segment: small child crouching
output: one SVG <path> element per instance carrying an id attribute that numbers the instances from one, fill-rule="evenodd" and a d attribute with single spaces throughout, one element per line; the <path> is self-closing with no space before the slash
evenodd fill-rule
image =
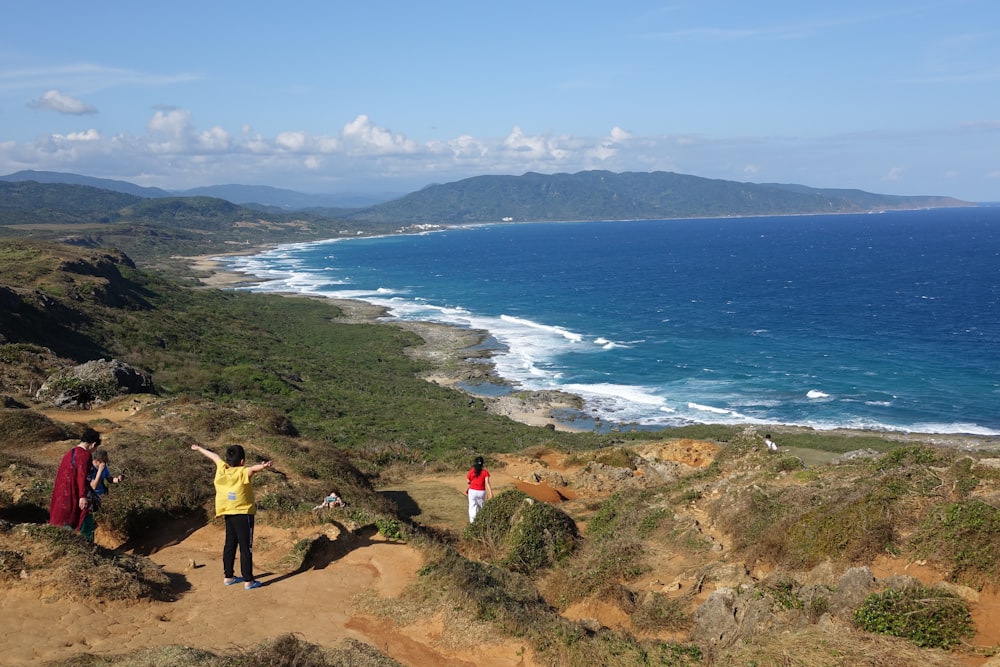
<path id="1" fill-rule="evenodd" d="M 315 510 L 337 507 L 345 507 L 346 504 L 335 491 L 331 491 L 329 495 L 326 496 L 322 503 L 313 508 Z"/>

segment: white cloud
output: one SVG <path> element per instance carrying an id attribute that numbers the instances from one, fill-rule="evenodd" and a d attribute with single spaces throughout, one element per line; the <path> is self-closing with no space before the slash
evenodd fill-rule
<path id="1" fill-rule="evenodd" d="M 228 149 L 231 144 L 231 138 L 228 132 L 222 128 L 215 126 L 201 133 L 199 140 L 199 145 L 209 150 L 219 151 Z"/>
<path id="2" fill-rule="evenodd" d="M 610 133 L 609 140 L 613 142 L 618 143 L 626 141 L 632 138 L 632 135 L 616 126 L 612 128 Z"/>
<path id="3" fill-rule="evenodd" d="M 147 124 L 148 129 L 155 134 L 178 138 L 189 136 L 191 131 L 191 117 L 190 112 L 178 109 L 164 109 L 156 112 Z"/>
<path id="4" fill-rule="evenodd" d="M 100 133 L 95 129 L 89 129 L 82 132 L 76 132 L 65 135 L 56 134 L 52 135 L 53 139 L 69 141 L 99 141 L 101 137 Z"/>
<path id="5" fill-rule="evenodd" d="M 510 134 L 503 140 L 503 146 L 512 152 L 519 153 L 529 158 L 535 159 L 543 157 L 547 154 L 545 142 L 543 138 L 535 136 L 528 136 L 524 134 L 520 127 L 515 126 Z"/>
<path id="6" fill-rule="evenodd" d="M 611 129 L 608 136 L 601 140 L 598 145 L 585 151 L 586 162 L 589 167 L 597 166 L 606 169 L 614 167 L 610 162 L 619 155 L 627 142 L 632 138 L 631 134 L 616 126 Z"/>
<path id="7" fill-rule="evenodd" d="M 481 137 L 468 134 L 422 143 L 378 125 L 369 115 L 358 115 L 333 136 L 292 129 L 263 135 L 247 123 L 232 131 L 220 126 L 196 128 L 190 111 L 168 107 L 155 108 L 142 133 L 105 135 L 93 128 L 52 135 L 30 142 L 0 141 L 0 174 L 23 169 L 64 171 L 115 178 L 172 189 L 219 183 L 262 183 L 308 191 L 336 191 L 341 189 L 406 191 L 418 189 L 430 182 L 447 182 L 481 174 L 570 173 L 590 169 L 617 171 L 672 171 L 711 178 L 799 183 L 815 187 L 852 187 L 895 194 L 937 192 L 971 200 L 988 200 L 1000 173 L 992 153 L 982 150 L 982 135 L 997 132 L 991 122 L 979 122 L 961 128 L 945 128 L 929 137 L 964 142 L 978 163 L 945 162 L 940 155 L 930 166 L 920 161 L 924 152 L 911 150 L 918 142 L 911 132 L 839 136 L 810 140 L 791 138 L 717 138 L 692 135 L 635 135 L 615 125 L 605 135 L 592 137 L 527 133 L 517 125 L 504 137 Z M 877 144 L 886 162 L 907 167 L 878 167 L 871 163 L 872 146 Z M 962 174 L 977 173 L 977 179 L 942 176 L 962 163 Z"/>
<path id="8" fill-rule="evenodd" d="M 355 120 L 345 125 L 342 131 L 344 143 L 361 152 L 367 152 L 371 149 L 380 154 L 397 153 L 414 153 L 418 148 L 418 144 L 408 139 L 403 134 L 394 134 L 389 130 L 378 127 L 371 121 L 367 115 L 358 115 Z"/>
<path id="9" fill-rule="evenodd" d="M 279 134 L 276 139 L 277 146 L 282 149 L 294 152 L 300 152 L 305 148 L 307 141 L 307 135 L 302 132 L 297 132 L 287 131 Z"/>
<path id="10" fill-rule="evenodd" d="M 470 135 L 462 135 L 443 144 L 455 159 L 480 158 L 486 156 L 489 150 L 486 144 L 477 140 Z"/>
<path id="11" fill-rule="evenodd" d="M 52 111 L 59 113 L 74 115 L 84 115 L 97 113 L 97 109 L 76 98 L 66 95 L 58 90 L 54 89 L 47 91 L 37 98 L 29 102 L 29 106 L 33 108 Z"/>

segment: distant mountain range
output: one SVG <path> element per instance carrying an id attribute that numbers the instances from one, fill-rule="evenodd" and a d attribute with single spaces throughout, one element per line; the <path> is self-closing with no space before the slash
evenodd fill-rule
<path id="1" fill-rule="evenodd" d="M 333 208 L 354 209 L 367 207 L 399 197 L 404 193 L 364 194 L 360 193 L 312 194 L 268 186 L 224 185 L 205 186 L 181 191 L 170 191 L 152 187 L 144 187 L 125 181 L 92 177 L 70 173 L 24 170 L 0 177 L 0 181 L 16 182 L 33 181 L 40 183 L 82 185 L 149 198 L 204 196 L 218 198 L 253 208 L 273 208 L 287 210 L 299 210 L 311 208 Z"/>
<path id="2" fill-rule="evenodd" d="M 335 219 L 366 227 L 373 225 L 458 224 L 493 222 L 612 220 L 866 212 L 870 211 L 971 206 L 976 204 L 942 196 L 901 196 L 877 194 L 854 189 L 821 189 L 792 184 L 758 184 L 712 179 L 669 172 L 632 172 L 586 171 L 573 174 L 545 175 L 531 172 L 520 176 L 479 176 L 445 184 L 432 185 L 395 199 L 361 202 L 362 195 L 315 195 L 265 186 L 219 185 L 176 192 L 138 186 L 128 182 L 53 172 L 23 171 L 0 177 L 0 181 L 81 185 L 148 199 L 210 197 L 234 203 L 267 216 L 297 211 L 315 218 Z M 55 206 L 51 202 L 37 205 L 68 210 L 71 206 Z M 9 202 L 0 202 L 0 208 L 10 208 Z"/>

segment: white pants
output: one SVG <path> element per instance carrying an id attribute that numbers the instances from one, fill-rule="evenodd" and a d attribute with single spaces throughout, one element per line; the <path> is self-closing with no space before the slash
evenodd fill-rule
<path id="1" fill-rule="evenodd" d="M 469 520 L 471 524 L 474 521 L 476 516 L 483 505 L 486 498 L 486 490 L 475 490 L 469 489 L 468 493 L 469 513 Z"/>

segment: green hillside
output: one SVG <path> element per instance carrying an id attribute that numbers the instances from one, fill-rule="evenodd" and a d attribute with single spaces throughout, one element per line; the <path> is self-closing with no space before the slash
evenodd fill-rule
<path id="1" fill-rule="evenodd" d="M 78 246 L 115 248 L 123 251 L 140 264 L 163 266 L 174 256 L 206 255 L 287 242 L 301 242 L 370 233 L 388 233 L 397 230 L 396 225 L 365 222 L 350 222 L 304 212 L 293 213 L 256 210 L 213 197 L 165 197 L 149 198 L 83 185 L 26 181 L 12 182 L 0 181 L 0 237 L 25 237 L 41 240 L 71 243 Z"/>
<path id="2" fill-rule="evenodd" d="M 393 201 L 343 216 L 354 221 L 457 224 L 501 221 L 610 220 L 837 213 L 970 205 L 948 197 L 921 196 L 907 197 L 874 194 L 856 190 L 825 190 L 793 185 L 740 183 L 665 172 L 639 173 L 614 173 L 606 171 L 587 171 L 574 174 L 545 175 L 530 173 L 519 176 L 480 176 L 446 184 L 430 186 Z"/>

